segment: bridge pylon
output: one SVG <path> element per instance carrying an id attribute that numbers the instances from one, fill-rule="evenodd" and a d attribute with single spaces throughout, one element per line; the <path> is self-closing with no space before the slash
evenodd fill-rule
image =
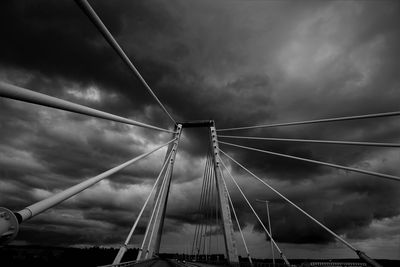
<path id="1" fill-rule="evenodd" d="M 175 128 L 174 138 L 178 139 L 168 147 L 164 161 L 168 161 L 168 156 L 171 150 L 175 150 L 174 151 L 171 157 L 171 163 L 170 170 L 167 174 L 167 170 L 166 168 L 163 175 L 167 175 L 166 179 L 166 185 L 165 192 L 166 193 L 162 194 L 162 182 L 157 186 L 157 190 L 154 199 L 154 205 L 156 205 L 156 199 L 159 194 L 161 194 L 160 203 L 160 216 L 156 216 L 155 221 L 149 223 L 147 227 L 155 229 L 155 235 L 149 238 L 149 240 L 144 240 L 145 248 L 149 246 L 148 251 L 139 251 L 138 255 L 137 260 L 143 260 L 149 257 L 151 258 L 159 253 L 164 222 L 165 215 L 167 204 L 171 181 L 173 172 L 173 168 L 176 154 L 179 141 L 182 130 L 182 124 L 178 123 Z"/>
<path id="2" fill-rule="evenodd" d="M 222 170 L 220 165 L 219 152 L 218 142 L 217 135 L 214 123 L 210 128 L 210 136 L 212 156 L 213 163 L 216 180 L 216 186 L 219 203 L 220 207 L 220 215 L 222 219 L 222 224 L 224 240 L 226 252 L 227 257 L 230 264 L 233 265 L 237 264 L 239 262 L 238 257 L 236 245 L 235 243 L 234 232 L 231 216 L 229 204 L 228 194 L 226 191 L 222 178 Z"/>
<path id="3" fill-rule="evenodd" d="M 176 132 L 174 137 L 178 138 L 176 142 L 170 145 L 166 155 L 168 155 L 170 150 L 175 148 L 176 149 L 179 138 L 183 128 L 202 127 L 209 127 L 210 144 L 212 153 L 212 161 L 216 179 L 216 187 L 220 210 L 220 216 L 222 220 L 222 225 L 225 247 L 227 258 L 230 264 L 236 265 L 239 261 L 234 236 L 234 231 L 232 222 L 228 196 L 223 183 L 221 169 L 219 159 L 219 152 L 217 136 L 214 121 L 208 120 L 204 121 L 198 121 L 178 123 L 175 130 Z M 169 172 L 166 177 L 165 193 L 161 195 L 160 202 L 160 216 L 156 217 L 155 221 L 149 223 L 147 227 L 151 229 L 155 228 L 155 235 L 148 240 L 144 240 L 144 248 L 148 246 L 149 249 L 145 251 L 140 251 L 136 260 L 143 260 L 149 257 L 151 258 L 159 253 L 166 208 L 168 199 L 172 175 L 173 163 Z M 161 193 L 162 188 L 160 183 L 158 186 L 155 198 Z M 174 161 L 176 152 L 175 150 L 171 159 Z"/>

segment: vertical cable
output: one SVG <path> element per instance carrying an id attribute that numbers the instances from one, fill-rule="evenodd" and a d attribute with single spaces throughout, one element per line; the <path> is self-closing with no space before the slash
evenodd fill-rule
<path id="1" fill-rule="evenodd" d="M 211 258 L 212 247 L 213 241 L 212 243 L 212 238 L 215 234 L 215 226 L 213 230 L 212 224 L 213 225 L 214 206 L 215 202 L 215 193 L 214 189 L 215 183 L 215 175 L 213 171 L 212 179 L 212 183 L 211 181 L 212 186 L 212 190 L 210 202 L 210 233 L 209 246 L 209 250 L 210 260 Z"/>
<path id="2" fill-rule="evenodd" d="M 214 172 L 214 168 L 213 167 L 212 184 L 212 196 L 210 202 L 210 225 L 213 225 L 214 221 L 213 222 L 214 216 L 215 205 L 216 193 L 216 177 Z M 212 239 L 213 235 L 215 240 L 216 236 L 216 230 L 215 226 L 213 230 L 211 227 L 210 240 L 210 249 L 209 253 L 211 257 L 212 249 L 212 245 L 213 244 Z"/>
<path id="3" fill-rule="evenodd" d="M 200 196 L 200 199 L 198 208 L 198 212 L 200 211 L 201 207 L 202 200 L 204 195 L 204 188 L 205 180 L 204 178 L 208 162 L 208 155 L 209 151 L 208 151 L 205 163 L 205 167 L 203 175 L 202 188 Z M 197 239 L 199 227 L 199 224 L 196 224 L 194 237 L 193 239 L 192 250 L 191 254 L 194 255 L 195 250 L 195 244 L 197 244 Z"/>
<path id="4" fill-rule="evenodd" d="M 205 252 L 205 246 L 206 240 L 205 242 L 206 223 L 206 219 L 207 221 L 206 214 L 206 209 L 207 201 L 209 193 L 209 180 L 211 168 L 210 165 L 212 164 L 211 161 L 212 160 L 209 160 L 208 171 L 207 169 L 206 178 L 206 191 L 203 208 L 202 213 L 203 216 L 202 225 L 200 248 L 200 251 L 201 249 L 204 256 Z"/>
<path id="5" fill-rule="evenodd" d="M 200 252 L 202 240 L 203 224 L 202 225 L 203 215 L 204 205 L 205 201 L 207 185 L 207 179 L 209 170 L 210 158 L 210 151 L 208 151 L 205 167 L 203 178 L 203 184 L 202 188 L 204 189 L 204 194 L 203 194 L 201 199 L 200 202 L 199 214 L 201 214 L 201 217 L 198 229 L 198 231 L 196 243 L 196 258 L 197 260 Z"/>
<path id="6" fill-rule="evenodd" d="M 207 158 L 204 175 L 203 179 L 204 185 L 203 183 L 204 189 L 204 193 L 203 198 L 201 203 L 201 207 L 199 211 L 200 215 L 199 228 L 198 238 L 196 246 L 197 252 L 196 250 L 196 255 L 198 258 L 200 253 L 202 240 L 203 224 L 203 213 L 205 200 L 207 184 L 207 175 L 208 171 L 209 159 Z"/>
<path id="7" fill-rule="evenodd" d="M 204 225 L 204 229 L 203 250 L 203 254 L 205 255 L 205 259 L 207 262 L 207 238 L 208 220 L 208 212 L 209 204 L 210 190 L 212 171 L 210 166 L 210 169 L 208 173 L 208 177 L 207 192 L 205 203 L 204 212 L 204 218 L 205 216 Z"/>
<path id="8" fill-rule="evenodd" d="M 220 230 L 219 219 L 219 208 L 218 193 L 216 189 L 215 196 L 215 206 L 216 224 L 216 242 L 216 246 L 217 256 L 219 253 L 219 234 Z M 217 182 L 215 178 L 215 187 Z"/>

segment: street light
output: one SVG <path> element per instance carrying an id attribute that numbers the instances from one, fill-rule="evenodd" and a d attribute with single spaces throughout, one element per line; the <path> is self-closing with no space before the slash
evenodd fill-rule
<path id="1" fill-rule="evenodd" d="M 262 200 L 256 199 L 257 202 L 266 203 L 267 212 L 267 216 L 269 228 L 270 236 L 271 252 L 272 256 L 273 266 L 275 266 L 274 250 L 272 240 L 272 232 L 270 220 L 269 209 L 269 201 L 267 200 Z"/>

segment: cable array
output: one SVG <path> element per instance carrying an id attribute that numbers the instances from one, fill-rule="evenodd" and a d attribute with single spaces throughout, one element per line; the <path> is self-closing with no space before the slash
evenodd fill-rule
<path id="1" fill-rule="evenodd" d="M 173 151 L 171 150 L 167 157 L 167 159 L 164 163 L 155 182 L 138 215 L 124 243 L 121 247 L 115 259 L 114 260 L 113 264 L 119 264 L 123 256 L 127 249 L 127 247 L 129 243 L 141 217 L 148 203 L 153 192 L 158 184 L 161 177 L 164 172 L 165 168 L 170 161 Z M 163 181 L 164 183 L 164 178 Z"/>
<path id="2" fill-rule="evenodd" d="M 118 265 L 122 258 L 152 195 L 154 195 L 154 201 L 150 216 L 138 255 L 136 260 L 141 260 L 144 252 L 144 259 L 148 258 L 155 242 L 159 245 L 174 162 L 182 125 L 178 125 L 116 40 L 90 5 L 86 0 L 74 0 L 91 21 L 122 60 L 143 85 L 148 92 L 178 129 L 178 131 L 168 130 L 105 112 L 6 83 L 0 81 L 0 96 L 35 104 L 67 111 L 126 124 L 174 134 L 174 138 L 166 143 L 155 148 L 111 169 L 40 201 L 33 204 L 17 212 L 12 212 L 4 208 L 0 208 L 1 218 L 6 217 L 12 224 L 1 219 L 0 237 L 8 242 L 14 238 L 18 231 L 19 224 L 59 204 L 108 177 L 170 144 L 165 160 L 148 196 L 145 201 L 113 263 Z M 376 267 L 380 265 L 293 202 L 269 184 L 219 148 L 214 126 L 210 126 L 213 151 L 209 150 L 207 154 L 198 209 L 198 213 L 201 217 L 195 228 L 191 251 L 198 261 L 200 256 L 204 255 L 206 261 L 211 261 L 213 235 L 218 250 L 218 235 L 222 221 L 220 216 L 228 217 L 223 223 L 230 224 L 231 218 L 227 215 L 220 215 L 232 211 L 235 220 L 250 263 L 253 263 L 234 205 L 233 201 L 225 180 L 224 173 L 227 173 L 245 201 L 287 266 L 291 265 L 271 234 L 271 228 L 267 229 L 234 177 L 219 155 L 219 152 L 244 170 L 254 178 L 279 196 L 354 252 L 364 261 Z M 218 132 L 259 129 L 355 120 L 399 116 L 400 111 L 389 112 L 340 117 L 268 124 L 219 129 Z M 228 135 L 219 135 L 218 137 L 231 139 L 307 143 L 334 145 L 366 146 L 383 147 L 400 147 L 398 143 L 327 140 Z M 219 143 L 229 146 L 300 161 L 379 177 L 396 181 L 400 181 L 400 177 L 311 159 L 220 141 Z M 229 202 L 221 207 L 220 203 L 224 203 L 219 190 L 223 190 Z M 196 122 L 188 122 L 186 126 L 197 127 L 202 123 Z M 214 125 L 214 121 L 208 121 L 208 125 Z M 220 164 L 224 167 L 225 172 L 220 168 Z M 154 235 L 160 239 L 153 240 Z M 228 252 L 227 238 L 225 244 Z"/>
<path id="3" fill-rule="evenodd" d="M 346 145 L 361 146 L 365 146 L 386 147 L 400 147 L 400 143 L 390 143 L 368 142 L 364 142 L 344 141 L 322 140 L 303 139 L 299 139 L 277 138 L 264 137 L 244 136 L 234 136 L 222 135 L 218 135 L 219 138 L 241 139 L 244 140 L 258 140 L 273 141 L 290 142 L 307 143 L 328 144 Z"/>
<path id="4" fill-rule="evenodd" d="M 252 147 L 244 146 L 236 144 L 220 141 L 220 143 L 231 146 L 240 148 L 254 151 L 268 154 L 276 156 L 288 158 L 298 160 L 315 164 L 327 166 L 336 168 L 365 174 L 379 177 L 397 181 L 400 181 L 400 177 L 392 175 L 379 173 L 377 172 L 369 171 L 340 165 L 314 160 L 304 158 L 285 154 L 270 151 L 266 150 L 263 150 Z"/>
<path id="5" fill-rule="evenodd" d="M 206 261 L 211 256 L 212 242 L 213 235 L 217 244 L 218 240 L 218 236 L 213 234 L 217 234 L 219 229 L 218 220 L 219 213 L 218 212 L 218 205 L 216 205 L 217 200 L 215 187 L 216 183 L 211 153 L 210 150 L 207 154 L 205 167 L 204 171 L 202 188 L 200 198 L 198 209 L 198 213 L 201 217 L 199 224 L 196 224 L 192 246 L 191 253 L 198 259 L 201 255 L 205 255 Z M 214 219 L 216 223 L 217 221 L 216 227 L 212 227 Z"/>
<path id="6" fill-rule="evenodd" d="M 115 39 L 113 36 L 101 20 L 94 10 L 86 0 L 74 0 L 82 10 L 88 17 L 99 31 L 114 50 L 122 60 L 140 81 L 146 89 L 162 109 L 175 125 L 177 123 L 158 98 L 135 66 Z"/>
<path id="7" fill-rule="evenodd" d="M 168 165 L 168 167 L 163 178 L 163 180 L 161 185 L 161 189 L 158 193 L 155 202 L 153 206 L 152 212 L 148 223 L 146 229 L 142 243 L 137 256 L 137 260 L 140 260 L 147 240 L 147 237 L 151 228 L 151 233 L 153 233 L 154 226 L 155 222 L 154 215 L 157 214 L 156 211 L 158 211 L 161 203 L 160 200 L 165 190 L 165 185 L 167 181 L 166 177 L 170 170 L 171 166 L 172 165 Z M 146 255 L 148 254 L 148 250 L 149 246 L 144 254 Z M 150 237 L 149 240 L 149 244 L 151 240 L 151 238 Z"/>
<path id="8" fill-rule="evenodd" d="M 223 178 L 222 180 L 224 185 L 224 189 L 226 190 L 228 198 L 236 223 L 241 236 L 242 241 L 246 251 L 249 261 L 251 265 L 253 264 L 247 244 L 243 234 L 241 226 L 235 209 L 231 198 L 230 193 L 226 184 L 224 176 L 222 171 L 221 170 L 221 175 Z"/>
<path id="9" fill-rule="evenodd" d="M 53 195 L 43 200 L 29 206 L 17 212 L 18 220 L 20 223 L 29 219 L 64 201 L 77 194 L 92 186 L 102 180 L 117 172 L 142 159 L 175 141 L 177 139 L 174 139 L 148 152 L 134 158 L 122 164 L 111 169 L 96 176 L 86 180 L 59 193 Z"/>
<path id="10" fill-rule="evenodd" d="M 259 181 L 286 201 L 321 227 L 345 245 L 352 250 L 362 259 L 373 266 L 380 267 L 381 265 L 372 259 L 367 256 L 366 254 L 361 251 L 357 249 L 343 238 L 324 225 L 311 215 L 305 211 L 282 194 L 270 185 L 256 175 L 241 164 L 230 156 L 225 152 L 221 150 L 220 151 L 220 152 L 240 167 L 248 173 L 257 180 Z"/>
<path id="11" fill-rule="evenodd" d="M 154 126 L 129 119 L 108 113 L 85 106 L 40 93 L 17 86 L 6 83 L 0 81 L 0 96 L 8 98 L 26 102 L 40 105 L 81 114 L 113 121 L 141 127 L 165 132 L 174 133 L 173 131 L 161 128 Z"/>
<path id="12" fill-rule="evenodd" d="M 400 111 L 396 111 L 392 112 L 378 113 L 371 114 L 351 116 L 341 117 L 330 118 L 322 119 L 310 120 L 291 122 L 281 123 L 269 124 L 249 126 L 218 129 L 217 131 L 221 132 L 226 131 L 247 130 L 251 129 L 266 128 L 278 127 L 287 126 L 302 125 L 309 124 L 322 123 L 331 122 L 346 121 L 362 119 L 379 118 L 385 117 L 398 116 L 400 115 Z"/>
<path id="13" fill-rule="evenodd" d="M 287 266 L 290 266 L 290 264 L 283 252 L 279 247 L 275 240 L 274 239 L 271 234 L 265 226 L 264 224 L 251 204 L 241 188 L 238 184 L 236 180 L 232 175 L 222 160 L 220 160 L 224 168 L 235 185 L 237 189 L 238 189 L 245 201 L 248 205 L 251 210 L 256 217 L 258 221 L 261 225 L 265 232 L 268 236 L 275 247 L 280 254 L 282 258 Z"/>

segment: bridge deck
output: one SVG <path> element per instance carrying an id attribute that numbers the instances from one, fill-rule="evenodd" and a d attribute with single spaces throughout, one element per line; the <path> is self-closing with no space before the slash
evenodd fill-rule
<path id="1" fill-rule="evenodd" d="M 173 259 L 152 258 L 154 259 L 150 259 L 142 261 L 137 261 L 123 262 L 118 264 L 114 264 L 99 266 L 100 267 L 133 267 L 131 266 L 140 267 L 212 267 L 217 266 L 221 267 L 224 265 L 215 265 L 203 263 L 184 262 Z"/>

